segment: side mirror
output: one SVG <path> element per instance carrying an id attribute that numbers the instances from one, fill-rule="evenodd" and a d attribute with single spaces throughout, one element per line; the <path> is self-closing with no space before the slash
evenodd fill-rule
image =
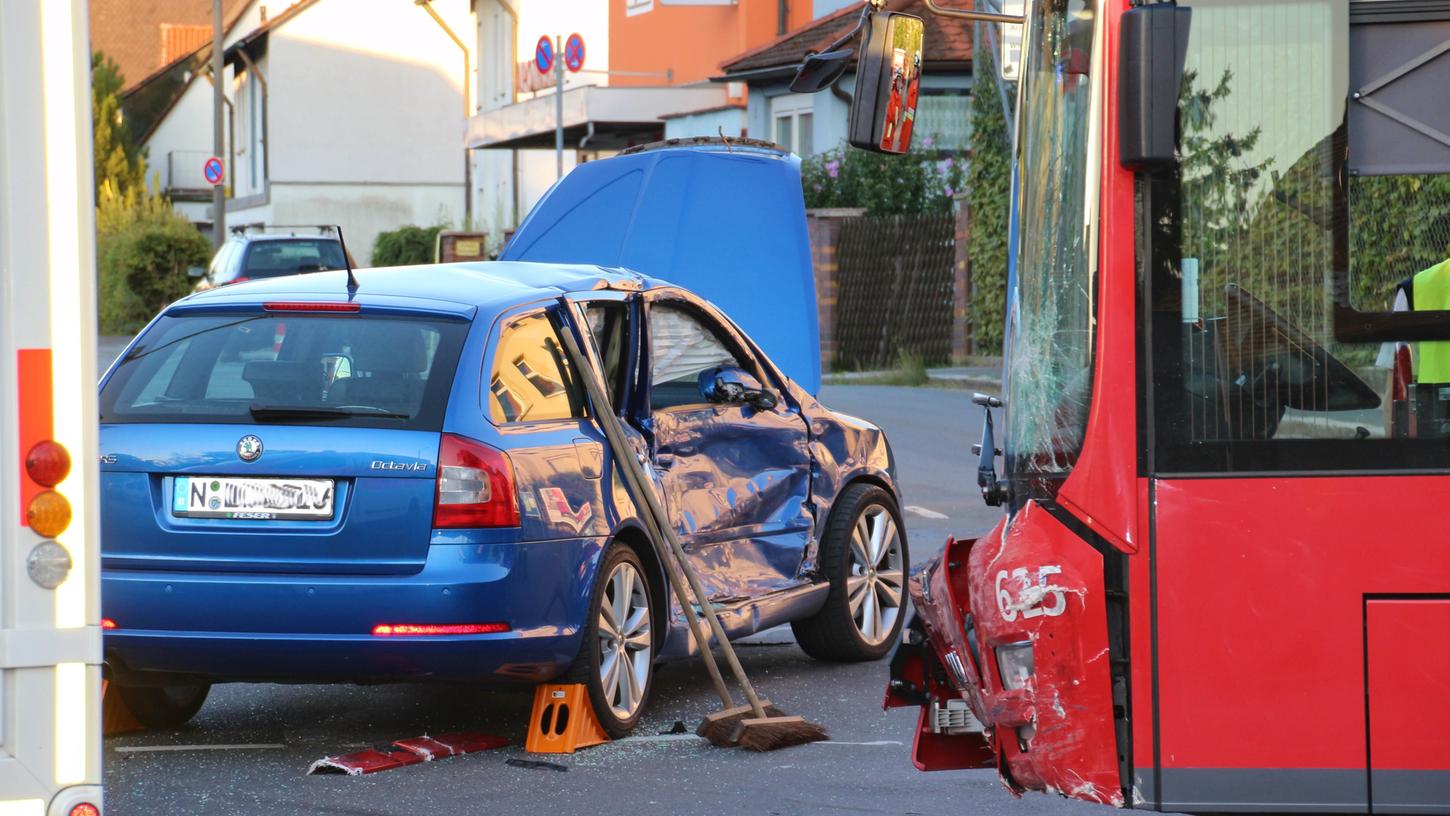
<path id="1" fill-rule="evenodd" d="M 190 266 L 187 270 L 188 277 L 193 278 L 201 278 L 205 276 L 207 268 L 199 266 Z"/>
<path id="2" fill-rule="evenodd" d="M 977 479 L 983 502 L 990 506 L 999 506 L 1007 499 L 1007 491 L 1004 484 L 998 478 L 996 467 L 996 457 L 1002 453 L 995 446 L 995 439 L 992 407 L 1002 407 L 1003 403 L 999 397 L 974 392 L 973 402 L 984 407 L 984 418 L 980 445 L 973 445 L 973 452 L 979 455 Z"/>
<path id="3" fill-rule="evenodd" d="M 1120 84 L 1120 162 L 1126 169 L 1148 171 L 1171 166 L 1176 159 L 1176 122 L 1192 9 L 1169 4 L 1135 6 L 1121 17 Z"/>
<path id="4" fill-rule="evenodd" d="M 872 13 L 867 20 L 857 66 L 856 81 L 850 109 L 848 140 L 852 146 L 877 152 L 899 154 L 909 151 L 918 97 L 923 58 L 924 24 L 920 17 L 894 13 Z"/>
<path id="5" fill-rule="evenodd" d="M 773 390 L 765 387 L 751 374 L 736 366 L 719 366 L 700 372 L 699 385 L 702 396 L 709 402 L 723 404 L 747 404 L 758 410 L 772 410 L 780 400 Z"/>

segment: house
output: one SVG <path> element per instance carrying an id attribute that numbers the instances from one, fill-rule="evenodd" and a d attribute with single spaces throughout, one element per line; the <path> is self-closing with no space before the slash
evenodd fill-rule
<path id="1" fill-rule="evenodd" d="M 721 83 L 740 83 L 748 86 L 746 117 L 748 135 L 776 142 L 803 157 L 840 147 L 845 141 L 851 95 L 855 80 L 854 66 L 829 90 L 814 94 L 792 94 L 788 86 L 802 60 L 810 53 L 822 51 L 856 25 L 861 7 L 853 2 L 806 25 L 723 61 L 720 74 L 712 78 Z M 914 131 L 919 146 L 929 137 L 931 146 L 941 150 L 965 150 L 970 133 L 970 96 L 972 84 L 972 23 L 932 15 L 922 0 L 892 0 L 887 9 L 921 16 L 925 27 L 924 69 Z"/>
<path id="2" fill-rule="evenodd" d="M 558 176 L 555 154 L 556 99 L 552 76 L 540 75 L 532 63 L 539 38 L 580 33 L 588 45 L 582 71 L 566 72 L 563 92 L 563 173 L 579 162 L 613 154 L 627 147 L 676 136 L 741 135 L 746 132 L 746 85 L 711 82 L 722 61 L 809 23 L 818 6 L 832 9 L 849 0 L 614 0 L 567 3 L 551 0 L 477 0 L 478 51 L 482 56 L 480 109 L 469 122 L 468 143 L 481 157 L 480 211 L 491 214 L 492 223 L 518 222 Z M 513 58 L 503 56 L 511 45 Z"/>
<path id="3" fill-rule="evenodd" d="M 419 4 L 394 0 L 302 0 L 282 8 L 251 0 L 225 34 L 225 45 L 227 226 L 341 224 L 352 256 L 367 264 L 376 234 L 406 224 L 463 226 L 469 215 L 467 179 L 473 158 L 464 148 L 465 104 L 466 67 L 477 64 L 470 37 L 463 40 L 468 55 Z M 127 95 L 126 105 L 146 127 L 143 142 L 168 191 L 188 216 L 203 226 L 211 223 L 209 187 L 199 174 L 212 146 L 212 94 L 208 43 L 171 64 Z M 432 0 L 431 6 L 454 33 L 474 29 L 469 0 Z"/>

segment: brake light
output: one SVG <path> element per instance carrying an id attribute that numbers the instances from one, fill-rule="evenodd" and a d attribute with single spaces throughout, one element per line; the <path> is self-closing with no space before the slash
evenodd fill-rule
<path id="1" fill-rule="evenodd" d="M 360 311 L 360 305 L 355 302 L 287 302 L 264 302 L 264 310 L 269 311 L 296 312 L 338 312 L 355 313 Z"/>
<path id="2" fill-rule="evenodd" d="M 484 623 L 480 624 L 379 624 L 372 629 L 373 636 L 409 636 L 486 634 L 508 632 L 512 628 L 506 623 Z"/>
<path id="3" fill-rule="evenodd" d="M 90 803 L 80 803 L 71 808 L 68 816 L 100 816 L 100 810 L 94 805 Z"/>
<path id="4" fill-rule="evenodd" d="M 251 279 L 246 276 L 239 276 L 229 281 L 228 281 L 218 285 L 230 285 L 245 282 Z"/>
<path id="5" fill-rule="evenodd" d="M 519 525 L 519 515 L 510 460 L 503 452 L 466 438 L 444 433 L 440 445 L 435 495 L 434 528 L 514 527 Z"/>
<path id="6" fill-rule="evenodd" d="M 113 619 L 107 618 L 102 618 L 100 622 L 101 628 L 105 630 L 112 630 L 117 629 L 117 624 Z"/>

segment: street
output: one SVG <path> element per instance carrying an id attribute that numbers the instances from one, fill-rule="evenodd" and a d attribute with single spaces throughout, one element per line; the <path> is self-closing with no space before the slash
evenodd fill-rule
<path id="1" fill-rule="evenodd" d="M 652 704 L 633 737 L 563 756 L 528 756 L 521 750 L 532 692 L 428 685 L 356 686 L 217 685 L 199 716 L 179 731 L 135 734 L 106 739 L 104 760 L 108 813 L 120 815 L 171 812 L 198 814 L 403 814 L 436 812 L 576 814 L 600 810 L 644 814 L 941 814 L 999 812 L 1013 816 L 1093 812 L 1096 807 L 1033 793 L 1016 802 L 989 770 L 920 774 L 909 763 L 915 710 L 881 711 L 885 663 L 833 664 L 813 662 L 796 647 L 787 627 L 755 635 L 740 652 L 746 669 L 762 691 L 785 710 L 826 726 L 833 740 L 764 754 L 713 747 L 691 734 L 665 734 L 680 720 L 690 729 L 718 705 L 701 665 L 693 661 L 659 667 Z M 892 440 L 901 477 L 913 563 L 934 554 L 946 534 L 977 535 L 989 529 L 997 513 L 977 500 L 969 447 L 978 434 L 980 412 L 959 389 L 826 386 L 821 395 L 827 405 L 883 424 Z M 304 775 L 312 762 L 326 755 L 345 753 L 402 738 L 459 730 L 481 731 L 514 739 L 511 747 L 359 777 Z M 564 769 L 515 767 L 507 759 L 545 760 Z"/>

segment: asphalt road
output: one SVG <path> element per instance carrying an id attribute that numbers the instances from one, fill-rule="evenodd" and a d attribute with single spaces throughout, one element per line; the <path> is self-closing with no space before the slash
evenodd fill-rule
<path id="1" fill-rule="evenodd" d="M 199 715 L 180 731 L 133 734 L 105 740 L 107 812 L 113 816 L 168 814 L 332 814 L 352 816 L 447 813 L 576 814 L 970 814 L 1106 814 L 1101 808 L 1034 793 L 1016 802 L 989 770 L 919 774 L 909 763 L 914 710 L 880 710 L 886 669 L 883 663 L 840 665 L 813 662 L 796 647 L 787 627 L 759 635 L 741 649 L 744 665 L 761 690 L 786 710 L 827 726 L 833 741 L 762 754 L 715 748 L 690 735 L 663 735 L 679 720 L 690 727 L 717 706 L 702 667 L 692 662 L 659 667 L 654 700 L 635 736 L 565 756 L 541 757 L 566 770 L 523 768 L 505 764 L 520 757 L 531 698 L 528 690 L 504 691 L 452 686 L 402 685 L 377 687 L 244 685 L 217 686 Z M 906 513 L 912 560 L 917 563 L 938 550 L 946 534 L 978 535 L 998 518 L 977 499 L 970 445 L 979 433 L 979 413 L 962 390 L 835 385 L 822 390 L 826 404 L 878 422 L 888 430 L 897 458 Z M 516 740 L 511 747 L 358 777 L 305 775 L 315 759 L 407 737 L 458 730 L 484 731 Z"/>

